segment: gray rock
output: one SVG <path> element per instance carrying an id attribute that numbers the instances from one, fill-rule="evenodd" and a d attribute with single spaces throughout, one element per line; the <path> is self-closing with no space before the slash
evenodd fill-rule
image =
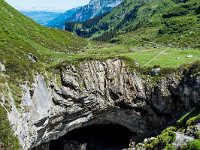
<path id="1" fill-rule="evenodd" d="M 195 138 L 186 135 L 182 133 L 176 132 L 175 131 L 176 135 L 176 139 L 175 142 L 172 143 L 172 145 L 176 148 L 178 148 L 179 146 L 188 145 L 186 144 L 190 141 L 193 141 L 194 139 Z"/>
<path id="2" fill-rule="evenodd" d="M 30 53 L 29 52 L 28 57 L 31 61 L 36 62 L 38 61 L 38 58 Z"/>
<path id="3" fill-rule="evenodd" d="M 195 127 L 195 129 L 196 131 L 200 131 L 200 123 L 198 123 Z"/>
<path id="4" fill-rule="evenodd" d="M 153 68 L 151 71 L 151 75 L 154 76 L 158 74 L 160 72 L 161 68 Z"/>
<path id="5" fill-rule="evenodd" d="M 139 67 L 139 64 L 137 60 L 135 61 L 135 65 Z"/>
<path id="6" fill-rule="evenodd" d="M 0 61 L 0 72 L 5 73 L 6 71 L 4 64 L 3 65 Z"/>
<path id="7" fill-rule="evenodd" d="M 57 139 L 72 130 L 91 125 L 99 124 L 103 125 L 110 124 L 117 124 L 127 127 L 131 131 L 137 134 L 136 140 L 149 134 L 154 129 L 162 128 L 168 121 L 177 117 L 179 113 L 189 110 L 193 104 L 199 103 L 200 92 L 199 75 L 192 77 L 186 77 L 180 78 L 173 75 L 166 77 L 162 77 L 158 83 L 152 83 L 148 76 L 138 76 L 136 72 L 130 72 L 124 63 L 117 59 L 109 59 L 104 62 L 96 61 L 98 60 L 81 63 L 79 68 L 75 68 L 67 65 L 61 72 L 62 78 L 62 90 L 60 90 L 56 84 L 56 80 L 50 82 L 50 87 L 44 80 L 44 78 L 39 75 L 35 76 L 35 80 L 30 89 L 27 84 L 22 85 L 23 89 L 23 94 L 20 113 L 17 111 L 11 92 L 10 96 L 12 108 L 12 111 L 8 113 L 8 117 L 16 134 L 17 134 L 24 150 L 33 149 L 31 148 L 37 147 L 44 143 L 48 143 L 52 140 Z M 139 141 L 132 141 L 137 143 Z"/>

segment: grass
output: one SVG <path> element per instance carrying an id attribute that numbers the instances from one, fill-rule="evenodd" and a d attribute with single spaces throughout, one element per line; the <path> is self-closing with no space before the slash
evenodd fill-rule
<path id="1" fill-rule="evenodd" d="M 166 51 L 151 62 L 146 66 L 148 67 L 156 65 L 160 65 L 162 67 L 177 67 L 181 65 L 193 62 L 197 60 L 200 60 L 200 51 L 196 49 L 187 49 L 183 50 L 179 48 L 172 48 L 166 47 L 163 47 L 159 48 L 135 48 L 133 49 L 140 52 L 133 52 L 125 54 L 124 55 L 134 60 L 138 60 L 139 64 L 142 66 L 146 64 L 152 59 L 163 51 Z M 192 58 L 188 58 L 186 57 L 190 55 L 194 56 Z"/>
<path id="2" fill-rule="evenodd" d="M 200 60 L 200 51 L 197 49 L 185 49 L 183 50 L 179 48 L 162 47 L 156 48 L 146 46 L 144 47 L 139 47 L 129 46 L 121 44 L 117 44 L 101 43 L 101 47 L 95 47 L 95 45 L 91 45 L 91 47 L 83 52 L 82 52 L 75 54 L 69 54 L 67 58 L 64 59 L 69 60 L 75 60 L 77 59 L 90 57 L 97 58 L 101 59 L 111 57 L 125 56 L 131 59 L 136 61 L 137 60 L 141 67 L 142 66 L 146 64 L 152 59 L 156 56 L 158 56 L 145 67 L 152 67 L 156 65 L 158 65 L 163 68 L 167 67 L 172 68 L 178 67 L 184 64 L 187 64 L 192 63 L 195 61 Z M 190 55 L 194 56 L 190 58 L 186 57 L 188 56 Z M 159 54 L 164 51 L 166 51 L 160 55 Z"/>
<path id="3" fill-rule="evenodd" d="M 181 150 L 199 150 L 200 148 L 200 139 L 195 139 L 195 140 L 188 142 L 188 144 L 180 147 Z"/>

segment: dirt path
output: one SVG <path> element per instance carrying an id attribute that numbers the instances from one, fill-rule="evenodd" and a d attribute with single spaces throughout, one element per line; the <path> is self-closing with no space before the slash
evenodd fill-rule
<path id="1" fill-rule="evenodd" d="M 165 52 L 167 50 L 165 50 L 163 51 L 157 55 L 152 59 L 144 65 L 142 66 L 146 66 L 147 65 L 155 59 Z"/>

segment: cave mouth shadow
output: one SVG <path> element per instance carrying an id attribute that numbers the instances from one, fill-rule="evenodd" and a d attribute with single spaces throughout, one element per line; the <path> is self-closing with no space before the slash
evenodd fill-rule
<path id="1" fill-rule="evenodd" d="M 129 144 L 132 136 L 137 134 L 123 126 L 114 124 L 109 124 L 111 125 L 93 125 L 73 130 L 56 140 L 50 141 L 50 143 L 49 150 L 119 150 L 130 147 L 129 146 Z"/>

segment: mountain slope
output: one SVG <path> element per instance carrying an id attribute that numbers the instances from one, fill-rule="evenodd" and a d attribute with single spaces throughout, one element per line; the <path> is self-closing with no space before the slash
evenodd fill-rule
<path id="1" fill-rule="evenodd" d="M 75 13 L 66 20 L 69 21 L 84 21 L 95 17 L 101 14 L 102 14 L 107 11 L 111 10 L 121 3 L 124 0 L 91 0 L 88 5 L 86 5 L 82 7 Z"/>
<path id="2" fill-rule="evenodd" d="M 63 13 L 54 12 L 38 11 L 20 11 L 21 13 L 31 18 L 37 22 L 42 25 L 45 25 L 52 20 L 58 16 L 62 14 Z"/>
<path id="3" fill-rule="evenodd" d="M 118 41 L 127 43 L 127 39 L 129 43 L 146 42 L 154 42 L 166 44 L 177 45 L 180 47 L 190 46 L 194 47 L 198 47 L 199 43 L 198 37 L 199 33 L 199 8 L 200 4 L 199 4 L 198 0 L 162 0 L 136 0 L 134 1 L 130 0 L 126 0 L 118 6 L 109 13 L 100 19 L 95 18 L 92 20 L 99 20 L 97 21 L 92 21 L 86 26 L 82 23 L 77 22 L 73 24 L 68 22 L 66 25 L 66 29 L 75 32 L 80 36 L 82 35 L 78 33 L 84 33 L 84 37 L 91 38 L 98 40 L 107 41 L 114 37 L 121 34 L 126 34 L 113 40 L 112 42 Z M 189 38 L 189 42 L 187 42 L 188 36 Z M 191 44 L 195 42 L 195 46 Z M 174 41 L 172 40 L 174 37 Z M 179 39 L 182 38 L 182 40 Z"/>
<path id="4" fill-rule="evenodd" d="M 13 78 L 28 77 L 26 73 L 34 71 L 34 69 L 40 69 L 43 63 L 54 63 L 57 61 L 64 59 L 69 52 L 75 52 L 83 48 L 88 45 L 87 41 L 72 34 L 68 32 L 61 30 L 54 29 L 50 29 L 44 26 L 40 25 L 31 19 L 23 15 L 13 8 L 7 4 L 4 0 L 0 0 L 0 16 L 1 20 L 0 25 L 0 62 L 5 65 L 6 69 L 6 73 L 13 77 L 9 80 L 15 79 Z M 29 59 L 29 52 L 32 55 L 37 57 L 37 63 L 35 63 Z"/>
<path id="5" fill-rule="evenodd" d="M 61 29 L 64 29 L 65 27 L 66 19 L 76 12 L 79 8 L 80 10 L 80 7 L 76 7 L 78 8 L 74 8 L 67 11 L 53 19 L 45 26 Z"/>

